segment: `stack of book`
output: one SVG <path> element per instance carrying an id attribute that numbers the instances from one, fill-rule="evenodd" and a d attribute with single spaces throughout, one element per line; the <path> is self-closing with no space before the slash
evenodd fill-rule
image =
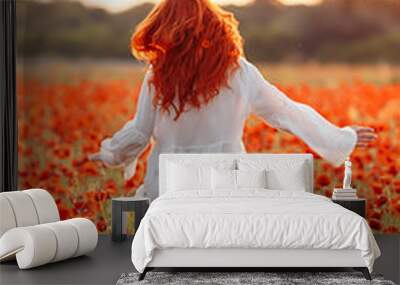
<path id="1" fill-rule="evenodd" d="M 349 189 L 335 188 L 332 197 L 332 199 L 337 200 L 350 200 L 357 199 L 357 196 L 356 189 Z"/>

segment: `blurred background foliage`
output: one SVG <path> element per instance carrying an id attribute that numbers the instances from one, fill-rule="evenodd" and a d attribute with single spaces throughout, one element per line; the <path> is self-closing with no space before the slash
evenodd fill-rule
<path id="1" fill-rule="evenodd" d="M 250 60 L 271 62 L 280 61 L 302 62 L 307 61 L 361 63 L 374 63 L 381 62 L 400 63 L 400 0 L 326 0 L 315 6 L 286 6 L 275 0 L 257 0 L 247 6 L 224 6 L 227 10 L 232 11 L 240 22 L 240 29 L 245 40 L 246 54 Z M 125 59 L 130 56 L 129 40 L 134 28 L 152 8 L 153 4 L 144 4 L 119 13 L 112 13 L 100 8 L 87 7 L 76 1 L 53 1 L 49 2 L 28 0 L 17 0 L 17 21 L 18 51 L 19 55 L 27 58 L 49 56 L 75 58 L 85 57 L 94 58 L 118 58 Z"/>
<path id="2" fill-rule="evenodd" d="M 101 233 L 109 231 L 111 219 L 111 197 L 133 195 L 144 179 L 149 148 L 140 156 L 135 175 L 131 180 L 125 181 L 121 170 L 105 168 L 100 164 L 88 160 L 88 155 L 97 152 L 101 141 L 115 132 L 135 114 L 137 99 L 146 68 L 131 59 L 129 44 L 134 28 L 152 8 L 153 4 L 145 4 L 117 13 L 94 7 L 89 8 L 74 0 L 17 0 L 18 88 L 19 181 L 21 189 L 37 187 L 48 189 L 56 200 L 62 219 L 80 216 L 92 219 Z M 246 56 L 259 67 L 265 76 L 294 100 L 310 105 L 335 124 L 342 126 L 355 124 L 372 126 L 380 137 L 372 147 L 357 150 L 352 154 L 354 183 L 359 196 L 367 199 L 367 218 L 373 230 L 385 233 L 400 233 L 400 85 L 400 0 L 326 0 L 315 6 L 286 6 L 275 0 L 257 0 L 246 6 L 225 6 L 240 20 L 240 28 L 245 41 Z M 248 152 L 299 153 L 311 151 L 305 144 L 291 134 L 274 130 L 253 115 L 246 122 L 243 139 Z M 334 187 L 340 187 L 344 168 L 335 168 L 316 156 L 315 165 L 315 192 L 330 197 Z M 123 0 L 86 0 L 90 2 L 119 4 Z"/>

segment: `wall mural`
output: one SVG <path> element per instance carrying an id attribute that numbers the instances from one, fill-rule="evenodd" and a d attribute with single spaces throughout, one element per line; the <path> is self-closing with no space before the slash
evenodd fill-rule
<path id="1" fill-rule="evenodd" d="M 19 3 L 17 9 L 19 25 L 18 95 L 19 131 L 19 188 L 44 188 L 51 192 L 56 200 L 62 219 L 78 216 L 87 217 L 94 221 L 101 232 L 110 231 L 111 197 L 134 195 L 136 189 L 143 181 L 149 146 L 139 159 L 135 176 L 130 181 L 124 181 L 122 170 L 103 168 L 99 163 L 88 160 L 87 155 L 98 151 L 99 142 L 112 134 L 134 115 L 137 98 L 144 72 L 143 66 L 129 58 L 129 38 L 133 26 L 142 19 L 151 6 L 145 5 L 117 14 L 71 2 L 62 4 L 24 1 Z M 310 105 L 335 124 L 342 126 L 356 124 L 373 126 L 380 136 L 371 148 L 357 149 L 351 156 L 353 167 L 353 186 L 358 190 L 358 196 L 367 198 L 367 218 L 373 230 L 386 233 L 400 232 L 400 71 L 398 53 L 390 55 L 380 54 L 378 37 L 375 49 L 378 56 L 370 52 L 368 58 L 362 58 L 363 50 L 352 55 L 350 46 L 337 47 L 326 45 L 313 53 L 293 50 L 294 44 L 282 31 L 273 37 L 265 30 L 266 38 L 261 38 L 256 32 L 258 6 L 263 0 L 247 6 L 230 8 L 242 12 L 241 26 L 248 46 L 246 55 L 263 70 L 265 76 L 293 99 Z M 290 134 L 273 129 L 254 116 L 250 116 L 245 127 L 244 140 L 247 152 L 289 153 L 312 152 L 305 144 Z M 343 167 L 335 168 L 316 156 L 315 167 L 315 192 L 331 197 L 333 187 L 340 187 L 343 176 Z M 112 24 L 110 19 L 119 19 L 128 29 L 115 43 L 107 41 Z M 273 52 L 271 38 L 279 45 L 285 42 L 293 48 L 279 55 Z M 354 35 L 353 47 L 372 40 L 375 35 L 364 35 Z M 325 5 L 342 2 L 329 1 L 309 9 L 323 13 Z M 44 18 L 37 15 L 51 10 L 58 14 Z M 316 39 L 298 39 L 305 46 L 310 46 Z M 390 7 L 386 11 L 386 24 L 391 18 L 387 15 L 394 13 Z M 79 60 L 76 56 L 84 57 L 91 53 L 95 58 Z M 327 51 L 343 58 L 327 57 Z M 269 64 L 264 63 L 269 51 L 271 55 Z M 51 33 L 57 26 L 59 30 L 57 36 Z M 104 48 L 103 43 L 111 49 Z"/>

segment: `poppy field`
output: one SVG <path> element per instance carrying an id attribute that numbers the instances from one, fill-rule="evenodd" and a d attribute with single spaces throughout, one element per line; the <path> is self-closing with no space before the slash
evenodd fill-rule
<path id="1" fill-rule="evenodd" d="M 111 197 L 134 195 L 135 191 L 142 182 L 145 174 L 146 161 L 151 145 L 141 154 L 135 175 L 130 181 L 124 181 L 121 169 L 106 169 L 100 163 L 89 161 L 88 155 L 97 151 L 101 140 L 110 136 L 134 115 L 144 69 L 139 65 L 111 62 L 105 63 L 81 62 L 42 62 L 19 67 L 18 78 L 19 172 L 19 189 L 36 188 L 46 188 L 56 200 L 62 219 L 80 216 L 93 220 L 100 232 L 109 232 L 111 221 Z M 324 66 L 316 65 L 301 66 L 278 65 L 262 66 L 266 77 L 293 99 L 310 105 L 331 121 L 339 126 L 354 125 L 367 125 L 373 127 L 379 135 L 378 140 L 368 148 L 355 149 L 351 157 L 353 164 L 353 186 L 357 188 L 358 196 L 367 198 L 367 220 L 374 231 L 388 233 L 400 233 L 400 70 L 393 67 L 361 66 L 357 67 Z M 307 146 L 293 135 L 272 128 L 251 114 L 246 124 L 243 139 L 248 152 L 262 152 L 285 153 L 312 152 Z M 330 196 L 334 187 L 340 187 L 343 176 L 343 167 L 334 168 L 316 155 L 315 166 L 315 193 Z"/>

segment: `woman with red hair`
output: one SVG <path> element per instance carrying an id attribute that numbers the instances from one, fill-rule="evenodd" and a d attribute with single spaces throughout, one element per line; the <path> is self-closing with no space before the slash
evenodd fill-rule
<path id="1" fill-rule="evenodd" d="M 340 165 L 356 146 L 366 146 L 377 137 L 371 128 L 359 127 L 346 127 L 340 128 L 330 123 L 310 107 L 293 101 L 264 79 L 258 69 L 244 58 L 242 40 L 238 30 L 238 23 L 232 14 L 225 11 L 209 0 L 162 0 L 136 29 L 131 41 L 132 50 L 137 59 L 145 61 L 149 66 L 141 89 L 136 116 L 111 138 L 102 141 L 100 152 L 91 156 L 92 160 L 101 160 L 107 165 L 125 167 L 125 179 L 131 178 L 134 173 L 136 159 L 153 137 L 154 144 L 148 163 L 147 172 L 143 188 L 146 195 L 152 199 L 158 197 L 158 157 L 160 153 L 224 153 L 244 152 L 242 137 L 245 121 L 250 112 L 257 114 L 273 127 L 289 131 L 300 138 L 325 159 L 335 165 Z"/>

